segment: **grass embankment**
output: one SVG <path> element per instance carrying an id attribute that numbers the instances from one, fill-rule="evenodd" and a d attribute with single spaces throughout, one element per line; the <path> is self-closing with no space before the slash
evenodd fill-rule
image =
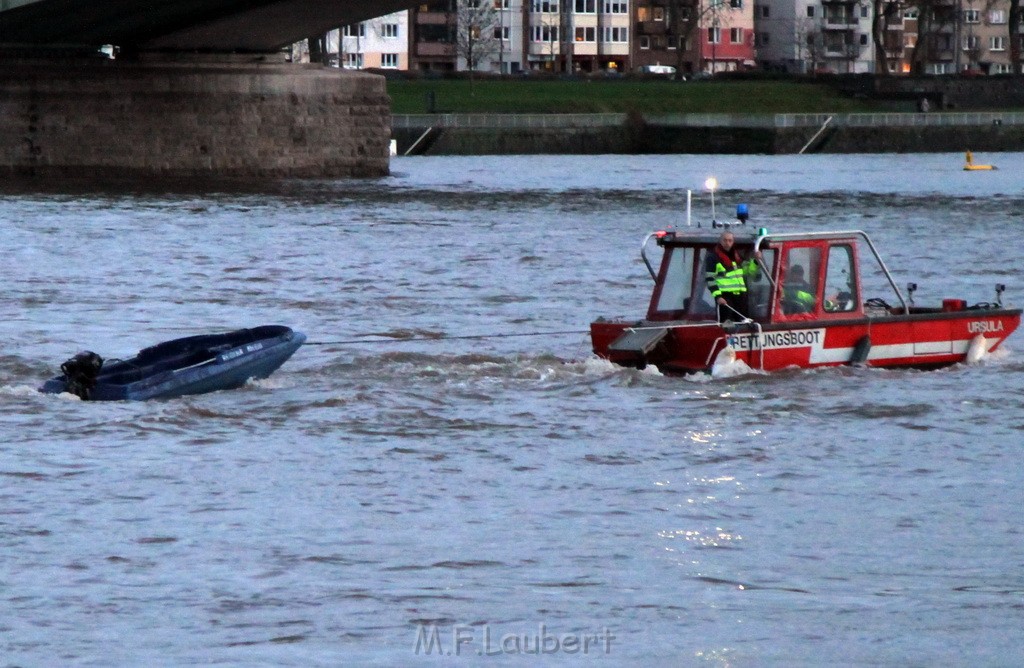
<path id="1" fill-rule="evenodd" d="M 389 80 L 387 84 L 394 114 L 428 114 L 428 93 L 434 93 L 435 113 L 622 113 L 632 111 L 644 113 L 824 113 L 867 112 L 884 110 L 880 104 L 843 96 L 828 86 L 819 84 L 770 81 L 727 81 L 689 82 L 634 80 L 606 81 L 595 80 L 573 81 L 551 80 L 438 80 Z"/>

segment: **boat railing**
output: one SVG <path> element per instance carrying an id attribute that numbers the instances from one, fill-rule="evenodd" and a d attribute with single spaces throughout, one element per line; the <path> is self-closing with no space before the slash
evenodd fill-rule
<path id="1" fill-rule="evenodd" d="M 641 256 L 653 280 L 657 281 L 657 274 L 647 255 L 647 245 L 651 239 L 657 236 L 658 232 L 650 232 L 643 240 L 641 246 Z"/>

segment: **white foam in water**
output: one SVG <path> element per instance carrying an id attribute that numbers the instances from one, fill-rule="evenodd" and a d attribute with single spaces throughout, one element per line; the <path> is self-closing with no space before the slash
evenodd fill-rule
<path id="1" fill-rule="evenodd" d="M 254 379 L 249 379 L 246 383 L 246 385 L 268 390 L 285 389 L 292 386 L 287 381 L 270 377 L 272 378 Z"/>
<path id="2" fill-rule="evenodd" d="M 755 373 L 755 371 L 747 364 L 741 360 L 734 360 L 721 364 L 717 364 L 712 368 L 711 377 L 716 379 L 721 378 L 727 378 Z"/>
<path id="3" fill-rule="evenodd" d="M 37 387 L 22 385 L 17 385 L 15 386 L 4 386 L 0 387 L 0 394 L 12 396 L 35 396 L 40 394 Z M 76 395 L 71 395 L 63 392 L 60 396 L 66 396 L 78 399 Z"/>

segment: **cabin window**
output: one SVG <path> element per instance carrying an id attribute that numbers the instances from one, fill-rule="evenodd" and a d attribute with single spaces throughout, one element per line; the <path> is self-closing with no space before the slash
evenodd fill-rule
<path id="1" fill-rule="evenodd" d="M 857 306 L 856 301 L 857 289 L 854 270 L 854 255 L 852 246 L 845 244 L 832 246 L 829 251 L 825 282 L 825 298 L 824 307 L 826 311 L 835 312 L 854 311 Z"/>
<path id="2" fill-rule="evenodd" d="M 821 248 L 815 247 L 793 247 L 788 250 L 785 265 L 780 276 L 781 298 L 781 307 L 783 315 L 792 315 L 814 313 L 818 299 L 818 274 L 821 262 Z"/>
<path id="3" fill-rule="evenodd" d="M 657 310 L 662 312 L 683 311 L 688 307 L 693 287 L 694 249 L 690 248 L 677 247 L 672 249 L 658 301 Z"/>
<path id="4" fill-rule="evenodd" d="M 747 277 L 747 286 L 749 297 L 749 315 L 755 319 L 768 319 L 770 307 L 771 287 L 769 278 L 765 273 L 765 268 L 771 273 L 775 261 L 776 249 L 762 249 L 762 256 L 756 272 Z"/>

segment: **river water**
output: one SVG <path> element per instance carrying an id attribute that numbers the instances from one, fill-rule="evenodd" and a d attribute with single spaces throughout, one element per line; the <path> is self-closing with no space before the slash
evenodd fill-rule
<path id="1" fill-rule="evenodd" d="M 1007 283 L 1006 303 L 1024 304 L 1020 232 L 1024 219 L 1024 153 L 975 157 L 1001 169 L 965 174 L 961 155 L 821 156 L 687 156 L 396 158 L 389 178 L 368 181 L 129 186 L 74 183 L 37 189 L 4 185 L 0 221 L 6 245 L 0 361 L 0 665 L 517 665 L 537 661 L 612 665 L 1020 665 L 1024 658 L 1024 451 L 1024 349 L 1019 332 L 982 364 L 929 372 L 847 369 L 683 378 L 616 368 L 592 357 L 584 330 L 596 316 L 643 316 L 651 284 L 637 249 L 648 230 L 684 223 L 685 189 L 694 189 L 694 220 L 711 218 L 704 178 L 717 175 L 716 218 L 747 202 L 755 225 L 775 230 L 866 229 L 901 283 L 918 282 L 918 304 L 950 297 L 993 302 L 995 282 Z M 276 323 L 302 330 L 312 341 L 270 378 L 235 391 L 166 401 L 94 404 L 34 391 L 65 359 L 85 347 L 112 358 L 176 336 Z"/>

